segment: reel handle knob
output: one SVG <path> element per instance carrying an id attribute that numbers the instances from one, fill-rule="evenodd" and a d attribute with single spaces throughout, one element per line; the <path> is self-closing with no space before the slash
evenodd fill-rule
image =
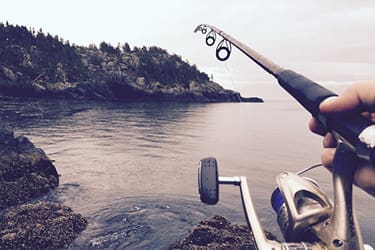
<path id="1" fill-rule="evenodd" d="M 203 203 L 210 204 L 216 204 L 219 199 L 219 186 L 218 165 L 216 159 L 212 157 L 208 157 L 200 160 L 198 170 L 198 183 L 200 198 Z"/>

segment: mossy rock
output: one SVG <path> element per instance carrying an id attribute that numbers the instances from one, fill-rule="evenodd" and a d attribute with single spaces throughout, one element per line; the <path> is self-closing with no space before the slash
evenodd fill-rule
<path id="1" fill-rule="evenodd" d="M 59 177 L 55 167 L 42 149 L 36 148 L 27 138 L 22 136 L 14 137 L 13 132 L 5 130 L 0 130 L 0 210 L 15 205 L 22 204 L 36 198 L 40 197 L 58 186 L 59 182 Z"/>
<path id="2" fill-rule="evenodd" d="M 59 203 L 47 202 L 39 202 L 39 203 L 23 205 L 8 210 L 1 216 L 0 233 L 0 249 L 56 249 L 66 247 L 68 247 L 71 243 L 87 226 L 87 220 L 79 214 L 74 214 L 70 208 Z"/>

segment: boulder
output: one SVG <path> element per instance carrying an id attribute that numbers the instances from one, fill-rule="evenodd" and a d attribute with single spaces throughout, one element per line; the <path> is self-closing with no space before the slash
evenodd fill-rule
<path id="1" fill-rule="evenodd" d="M 21 204 L 31 200 L 37 198 L 58 186 L 59 180 L 58 174 L 55 167 L 45 154 L 43 150 L 35 147 L 27 138 L 22 136 L 14 137 L 13 132 L 5 130 L 0 130 L 0 210 L 11 206 Z"/>
<path id="2" fill-rule="evenodd" d="M 69 207 L 57 203 L 47 202 L 38 202 L 40 203 L 23 205 L 13 208 L 2 214 L 0 221 L 0 249 L 56 249 L 66 247 L 77 237 L 77 235 L 85 229 L 87 225 L 87 220 L 78 214 L 74 214 Z"/>
<path id="3" fill-rule="evenodd" d="M 171 245 L 169 249 L 252 249 L 257 250 L 254 238 L 252 233 L 247 227 L 243 225 L 233 224 L 229 223 L 225 218 L 221 216 L 215 215 L 213 218 L 207 221 L 201 221 L 198 226 L 194 227 L 190 234 L 184 239 Z M 277 240 L 272 234 L 266 233 L 267 238 L 274 240 Z"/>

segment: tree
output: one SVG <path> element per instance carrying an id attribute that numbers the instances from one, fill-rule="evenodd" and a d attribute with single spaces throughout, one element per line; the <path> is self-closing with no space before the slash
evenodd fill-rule
<path id="1" fill-rule="evenodd" d="M 124 52 L 130 53 L 131 51 L 130 45 L 126 42 L 123 47 Z"/>
<path id="2" fill-rule="evenodd" d="M 112 45 L 107 43 L 103 41 L 104 42 L 101 42 L 99 47 L 102 52 L 110 54 L 116 54 L 116 50 Z"/>

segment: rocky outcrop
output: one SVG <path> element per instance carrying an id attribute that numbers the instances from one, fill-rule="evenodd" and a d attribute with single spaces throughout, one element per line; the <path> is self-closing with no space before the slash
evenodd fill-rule
<path id="1" fill-rule="evenodd" d="M 61 204 L 46 202 L 40 202 L 40 203 L 24 205 L 19 206 L 3 214 L 0 219 L 0 249 L 56 249 L 66 247 L 76 238 L 78 234 L 86 228 L 87 222 L 85 218 L 78 214 L 74 214 L 70 208 Z"/>
<path id="2" fill-rule="evenodd" d="M 147 84 L 141 81 L 131 82 L 125 82 L 111 81 L 104 83 L 56 83 L 52 84 L 38 83 L 33 83 L 33 88 L 27 90 L 26 96 L 56 97 L 76 99 L 114 100 L 149 101 L 165 101 L 188 102 L 262 102 L 261 98 L 244 98 L 237 92 L 231 90 L 225 89 L 217 83 L 210 81 L 202 83 L 192 81 L 188 87 L 181 84 L 169 85 L 163 85 L 158 82 L 154 82 Z"/>
<path id="3" fill-rule="evenodd" d="M 0 239 L 0 249 L 54 249 L 68 246 L 80 232 L 86 228 L 87 222 L 85 218 L 78 214 L 74 214 L 71 209 L 58 203 L 48 202 L 41 202 L 33 204 L 25 204 L 23 203 L 31 202 L 47 193 L 58 186 L 59 182 L 59 177 L 55 167 L 48 158 L 43 150 L 35 147 L 26 137 L 21 136 L 15 137 L 12 131 L 0 130 Z"/>
<path id="4" fill-rule="evenodd" d="M 4 130 L 0 130 L 0 209 L 24 203 L 40 196 L 48 192 L 58 186 L 59 181 L 56 169 L 52 163 L 41 149 L 35 147 L 26 137 L 20 136 L 15 138 L 13 132 Z"/>
<path id="5" fill-rule="evenodd" d="M 258 103 L 262 103 L 265 101 L 261 98 L 257 97 L 241 97 L 241 102 L 249 102 Z"/>
<path id="6" fill-rule="evenodd" d="M 211 219 L 207 221 L 201 221 L 199 225 L 193 228 L 190 234 L 184 239 L 171 245 L 169 249 L 244 249 L 255 250 L 257 249 L 255 241 L 251 231 L 246 226 L 235 224 L 231 224 L 223 217 L 216 215 Z M 270 233 L 266 233 L 267 238 L 275 240 L 276 238 L 272 235 Z"/>

